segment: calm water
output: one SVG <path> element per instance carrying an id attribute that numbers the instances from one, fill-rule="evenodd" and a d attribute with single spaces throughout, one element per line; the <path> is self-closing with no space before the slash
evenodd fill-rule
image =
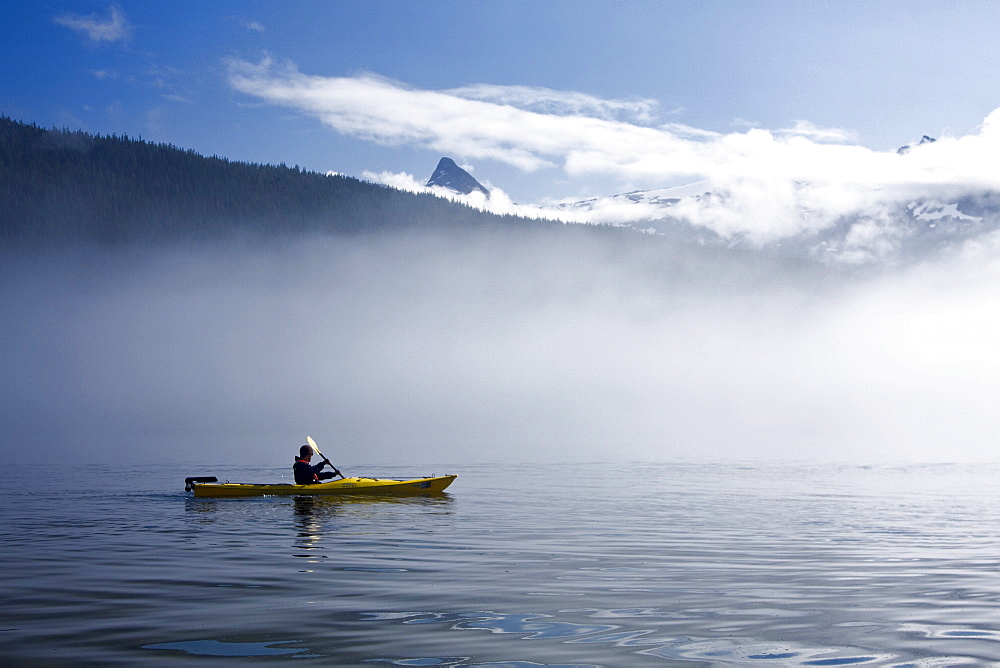
<path id="1" fill-rule="evenodd" d="M 0 475 L 8 498 L 1 511 L 0 658 L 4 664 L 204 665 L 271 664 L 447 666 L 844 665 L 929 666 L 1000 663 L 1000 468 L 993 466 L 630 465 L 611 466 L 451 467 L 435 470 L 350 469 L 355 474 L 458 473 L 460 477 L 445 496 L 390 501 L 292 498 L 194 500 L 181 491 L 185 475 L 213 473 L 232 480 L 271 481 L 285 471 L 170 468 L 86 469 L 48 480 L 43 492 L 21 482 L 29 469 L 9 468 Z"/>

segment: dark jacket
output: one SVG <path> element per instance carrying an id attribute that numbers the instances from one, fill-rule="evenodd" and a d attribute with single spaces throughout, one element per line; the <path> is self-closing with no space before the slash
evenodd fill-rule
<path id="1" fill-rule="evenodd" d="M 320 481 L 319 473 L 327 463 L 324 461 L 316 465 L 312 465 L 301 459 L 297 459 L 293 465 L 294 476 L 296 484 L 312 484 Z"/>

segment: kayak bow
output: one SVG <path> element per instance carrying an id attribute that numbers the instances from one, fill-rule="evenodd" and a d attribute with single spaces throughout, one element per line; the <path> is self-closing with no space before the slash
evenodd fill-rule
<path id="1" fill-rule="evenodd" d="M 443 491 L 456 479 L 456 474 L 403 480 L 360 477 L 351 477 L 343 479 L 305 485 L 289 484 L 218 483 L 215 478 L 186 478 L 185 491 L 193 491 L 195 497 L 237 497 L 279 495 L 379 494 L 388 495 L 416 495 Z"/>

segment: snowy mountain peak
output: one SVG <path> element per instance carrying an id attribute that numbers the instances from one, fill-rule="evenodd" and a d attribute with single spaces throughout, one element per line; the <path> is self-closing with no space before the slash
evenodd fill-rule
<path id="1" fill-rule="evenodd" d="M 463 195 L 469 194 L 475 191 L 481 191 L 488 199 L 490 191 L 483 186 L 470 174 L 459 166 L 451 159 L 447 157 L 442 157 L 439 162 L 434 172 L 425 185 L 430 186 L 437 186 L 447 188 Z"/>

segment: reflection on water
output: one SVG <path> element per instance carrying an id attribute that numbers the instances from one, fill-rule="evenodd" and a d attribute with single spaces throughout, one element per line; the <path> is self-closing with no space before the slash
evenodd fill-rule
<path id="1" fill-rule="evenodd" d="M 334 504 L 324 503 L 311 496 L 295 496 L 293 500 L 294 514 L 296 530 L 296 538 L 293 542 L 293 557 L 310 559 L 310 563 L 316 563 L 316 559 L 327 558 L 324 554 L 312 553 L 321 547 L 322 533 L 325 519 L 335 517 L 338 505 Z"/>
<path id="2" fill-rule="evenodd" d="M 143 469 L 123 478 L 118 470 L 83 472 L 38 493 L 25 474 L 0 471 L 0 484 L 21 502 L 0 507 L 0 664 L 152 664 L 294 660 L 311 665 L 564 666 L 757 665 L 794 666 L 923 666 L 992 665 L 1000 663 L 1000 499 L 996 467 L 928 466 L 827 467 L 761 465 L 715 466 L 637 464 L 599 467 L 539 466 L 510 469 L 459 467 L 461 485 L 441 495 L 424 497 L 267 497 L 240 499 L 194 499 L 179 490 L 185 470 Z M 247 471 L 245 478 L 269 479 L 274 472 Z"/>
<path id="3" fill-rule="evenodd" d="M 292 641 L 276 642 L 222 642 L 215 640 L 199 640 L 147 645 L 142 649 L 175 651 L 188 654 L 204 656 L 217 656 L 240 657 L 269 656 L 291 654 L 300 654 L 307 650 L 296 648 L 283 648 L 278 646 L 288 644 Z"/>

